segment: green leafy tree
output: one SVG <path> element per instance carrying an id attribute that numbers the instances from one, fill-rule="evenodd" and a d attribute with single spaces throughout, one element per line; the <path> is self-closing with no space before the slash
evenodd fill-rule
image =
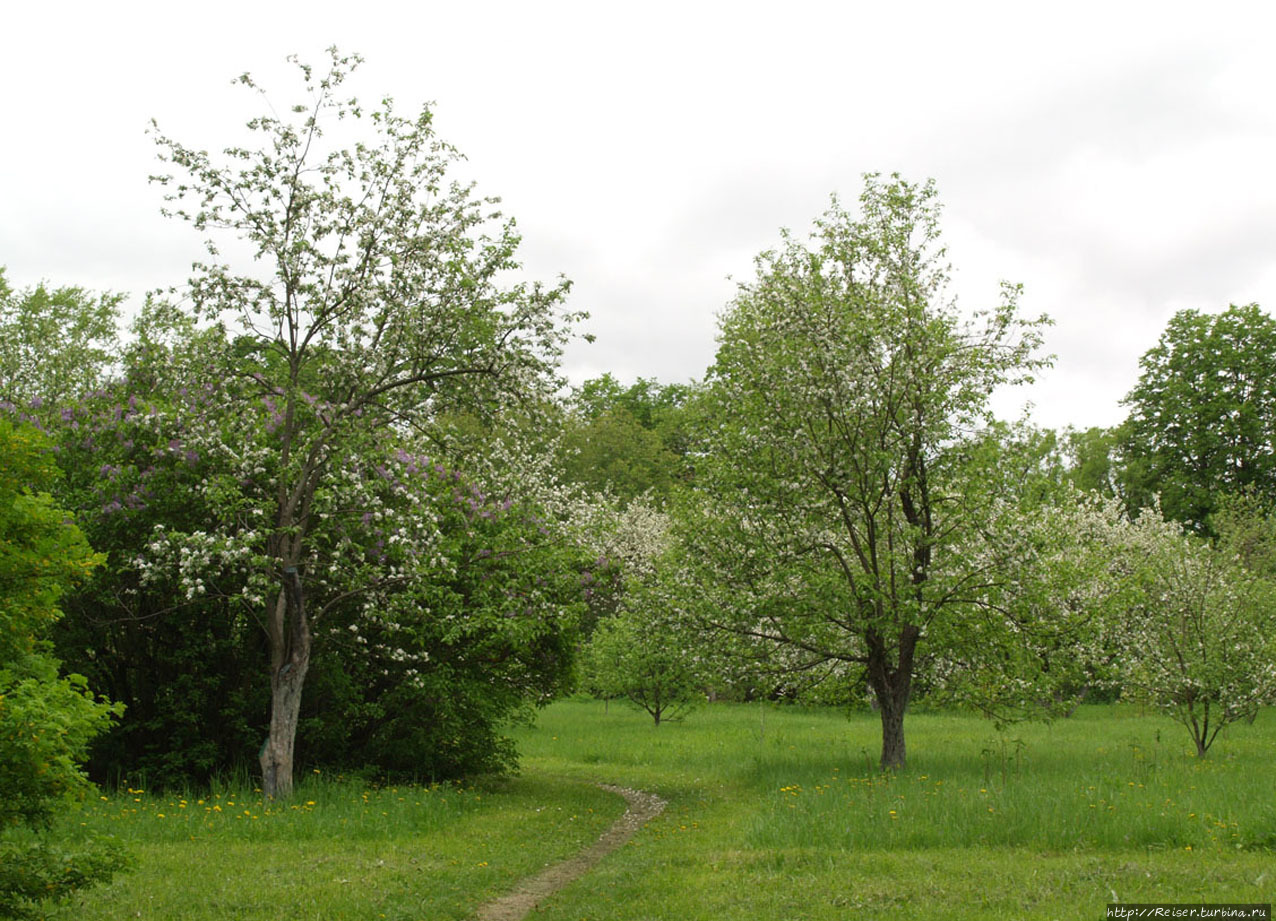
<path id="1" fill-rule="evenodd" d="M 1066 454 L 1067 478 L 1082 491 L 1094 491 L 1109 498 L 1125 493 L 1122 481 L 1123 471 L 1116 456 L 1118 447 L 1116 430 L 1099 427 L 1092 427 L 1085 430 L 1066 429 L 1063 434 L 1063 444 Z"/>
<path id="2" fill-rule="evenodd" d="M 76 286 L 50 289 L 43 283 L 21 292 L 10 289 L 0 268 L 0 399 L 24 408 L 40 405 L 55 407 L 100 387 L 117 358 L 117 326 L 122 295 L 94 294 Z"/>
<path id="3" fill-rule="evenodd" d="M 933 185 L 868 176 L 856 219 L 835 202 L 816 225 L 810 247 L 785 234 L 782 247 L 757 257 L 757 280 L 744 285 L 722 316 L 718 357 L 708 376 L 706 453 L 697 463 L 698 501 L 680 526 L 680 538 L 702 568 L 703 618 L 715 628 L 772 648 L 791 669 L 813 669 L 836 663 L 861 668 L 881 710 L 883 769 L 905 764 L 904 718 L 919 671 L 924 672 L 940 652 L 973 644 L 972 620 L 999 617 L 988 601 L 991 586 L 1004 579 L 1007 564 L 983 538 L 1000 501 L 976 433 L 989 424 L 988 395 L 998 386 L 1027 379 L 1043 362 L 1035 357 L 1041 323 L 1019 318 L 1014 286 L 1004 286 L 1000 305 L 965 323 L 944 293 L 948 272 L 939 240 L 939 206 Z"/>
<path id="4" fill-rule="evenodd" d="M 631 499 L 649 491 L 656 497 L 666 498 L 677 477 L 680 460 L 666 448 L 657 433 L 642 426 L 627 410 L 617 407 L 590 419 L 568 420 L 562 441 L 564 478 L 594 491 L 609 491 L 622 499 Z"/>
<path id="5" fill-rule="evenodd" d="M 672 609 L 663 607 L 666 586 L 655 580 L 632 590 L 626 597 L 624 610 L 601 622 L 590 639 L 585 655 L 586 679 L 589 685 L 605 698 L 622 697 L 649 714 L 655 725 L 685 716 L 697 700 L 704 700 L 703 682 L 692 651 L 694 645 L 677 618 L 668 616 Z"/>
<path id="6" fill-rule="evenodd" d="M 89 788 L 80 766 L 89 742 L 120 708 L 95 699 L 81 676 L 59 676 L 57 662 L 46 651 L 45 635 L 60 615 L 59 601 L 68 588 L 84 579 L 100 561 L 64 511 L 56 506 L 48 492 L 57 475 L 44 438 L 32 428 L 0 419 L 0 787 L 5 793 L 0 799 L 0 917 L 17 917 L 34 912 L 43 900 L 62 897 L 79 888 L 108 880 L 128 863 L 119 849 L 101 841 L 72 852 L 62 852 L 21 831 L 45 829 L 68 796 L 81 795 Z"/>
<path id="7" fill-rule="evenodd" d="M 689 478 L 689 467 L 686 455 L 689 445 L 684 409 L 691 389 L 681 385 L 662 385 L 652 379 L 641 378 L 626 388 L 608 373 L 587 381 L 576 389 L 570 401 L 561 444 L 563 475 L 567 480 L 595 491 L 606 490 L 625 501 L 649 491 L 656 499 L 667 500 L 674 485 Z"/>
<path id="8" fill-rule="evenodd" d="M 426 516 L 412 518 L 394 538 L 418 549 L 389 570 L 374 557 L 356 566 L 355 546 L 336 526 L 377 498 L 358 460 L 393 455 L 405 431 L 427 432 L 449 408 L 483 413 L 554 388 L 553 373 L 572 318 L 559 310 L 568 286 L 511 283 L 519 240 L 512 223 L 493 225 L 492 203 L 446 177 L 456 153 L 434 134 L 430 111 L 404 119 L 389 100 L 370 110 L 339 94 L 358 58 L 343 58 L 334 50 L 326 73 L 300 66 L 307 98 L 281 115 L 266 114 L 247 123 L 262 145 L 230 148 L 219 158 L 157 133 L 162 155 L 175 172 L 157 179 L 169 190 L 172 214 L 209 233 L 210 262 L 197 264 L 188 293 L 200 316 L 233 324 L 232 348 L 209 358 L 203 382 L 225 382 L 219 399 L 236 408 L 209 426 L 201 449 L 239 458 L 234 481 L 241 486 L 222 495 L 222 532 L 163 535 L 178 557 L 208 565 L 243 564 L 272 587 L 254 583 L 246 592 L 266 626 L 270 659 L 270 726 L 260 759 L 265 793 L 282 797 L 291 790 L 295 736 L 317 619 L 358 595 L 388 597 L 389 587 L 428 577 L 436 537 Z M 218 262 L 218 240 L 227 236 L 250 247 L 260 274 Z M 328 144 L 327 131 L 367 127 L 373 137 L 344 149 Z M 191 570 L 190 592 L 199 594 L 204 583 Z M 341 586 L 325 578 L 335 570 L 343 571 Z M 326 557 L 340 549 L 343 564 Z"/>
<path id="9" fill-rule="evenodd" d="M 1140 358 L 1141 379 L 1124 401 L 1131 411 L 1119 433 L 1131 510 L 1149 506 L 1157 495 L 1164 514 L 1199 533 L 1210 534 L 1208 522 L 1219 495 L 1253 488 L 1268 502 L 1276 500 L 1276 322 L 1253 303 L 1211 315 L 1192 310 L 1179 311 L 1170 321 L 1157 344 Z"/>

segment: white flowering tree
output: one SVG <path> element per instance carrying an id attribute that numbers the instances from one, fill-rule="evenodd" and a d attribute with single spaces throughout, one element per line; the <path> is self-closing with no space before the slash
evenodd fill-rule
<path id="1" fill-rule="evenodd" d="M 177 560 L 193 595 L 206 590 L 209 574 L 242 567 L 244 598 L 258 608 L 270 645 L 271 709 L 269 734 L 260 756 L 266 795 L 286 796 L 291 790 L 294 741 L 316 618 L 357 598 L 370 606 L 452 564 L 440 556 L 436 513 L 407 486 L 391 517 L 386 501 L 409 476 L 431 476 L 415 442 L 435 430 L 440 413 L 452 410 L 491 414 L 510 401 L 548 388 L 572 318 L 560 311 L 567 283 L 544 286 L 512 281 L 519 238 L 511 223 L 496 223 L 491 202 L 447 178 L 456 153 L 434 135 L 429 110 L 404 119 L 388 99 L 371 109 L 341 95 L 343 82 L 359 61 L 333 52 L 326 72 L 299 65 L 306 95 L 299 104 L 248 122 L 261 146 L 228 148 L 218 157 L 155 133 L 171 173 L 156 178 L 167 189 L 172 214 L 208 235 L 209 262 L 196 264 L 188 295 L 199 317 L 226 324 L 230 343 L 191 370 L 193 391 L 214 393 L 183 450 L 211 452 L 233 463 L 232 472 L 204 485 L 221 510 L 219 526 L 206 532 L 160 533 L 151 545 L 154 557 Z M 225 240 L 250 250 L 253 261 L 239 267 L 220 261 Z M 328 133 L 359 128 L 370 134 L 345 149 L 328 143 Z"/>
<path id="2" fill-rule="evenodd" d="M 917 676 L 951 645 L 975 639 L 961 625 L 989 615 L 989 587 L 1005 577 L 997 554 L 971 552 L 995 516 L 991 472 L 972 443 L 990 419 L 988 396 L 996 387 L 1027 379 L 1043 362 L 1035 357 L 1041 321 L 1024 321 L 1017 312 L 1015 287 L 1005 286 L 1000 304 L 966 322 L 946 294 L 947 269 L 939 239 L 939 206 L 933 185 L 869 176 L 860 199 L 861 217 L 853 217 L 835 202 L 816 226 L 809 246 L 786 234 L 780 248 L 757 257 L 757 280 L 743 285 L 721 320 L 718 356 L 708 378 L 711 425 L 704 457 L 696 458 L 698 500 L 680 528 L 680 536 L 702 567 L 703 617 L 715 627 L 765 647 L 782 648 L 794 668 L 817 669 L 838 662 L 862 669 L 881 709 L 883 769 L 905 764 L 904 718 Z"/>
<path id="3" fill-rule="evenodd" d="M 1175 718 L 1190 732 L 1198 756 L 1204 756 L 1227 724 L 1253 717 L 1259 707 L 1276 702 L 1276 590 L 1269 573 L 1254 569 L 1245 545 L 1247 536 L 1236 519 L 1223 523 L 1217 546 L 1184 532 L 1179 524 L 1164 520 L 1158 508 L 1147 509 L 1133 522 L 1118 520 L 1109 527 L 1108 553 L 1126 557 L 1136 591 L 1115 609 L 1111 632 L 1120 651 L 1118 679 L 1126 695 L 1146 701 Z"/>
<path id="4" fill-rule="evenodd" d="M 584 651 L 585 680 L 591 689 L 607 698 L 624 697 L 648 713 L 656 725 L 684 714 L 696 698 L 703 697 L 706 670 L 688 622 L 676 560 L 670 555 L 670 532 L 668 515 L 639 498 L 620 508 L 599 508 L 578 518 L 590 522 L 600 554 L 598 560 L 610 564 L 620 585 L 612 588 L 617 608 L 599 619 Z"/>
<path id="5" fill-rule="evenodd" d="M 1215 544 L 1187 532 L 1178 523 L 1166 520 L 1155 505 L 1131 521 L 1119 499 L 1065 491 L 1056 503 L 1026 513 L 1014 510 L 999 521 L 999 542 L 1023 548 L 1017 554 L 1024 562 L 991 600 L 1016 598 L 1013 617 L 1000 619 L 1000 630 L 978 638 L 987 648 L 1003 650 L 998 656 L 956 657 L 945 662 L 946 679 L 956 693 L 975 700 L 986 686 L 1014 686 L 1015 676 L 1026 674 L 1022 660 L 1041 664 L 1038 681 L 1020 686 L 1026 702 L 1048 688 L 1086 683 L 1107 684 L 1172 716 L 1190 732 L 1197 754 L 1203 757 L 1227 725 L 1253 716 L 1259 707 L 1276 701 L 1276 586 L 1271 579 L 1276 537 L 1272 520 L 1245 502 L 1224 500 L 1214 524 L 1220 535 Z M 1006 642 L 1005 631 L 1013 632 L 1017 642 Z"/>

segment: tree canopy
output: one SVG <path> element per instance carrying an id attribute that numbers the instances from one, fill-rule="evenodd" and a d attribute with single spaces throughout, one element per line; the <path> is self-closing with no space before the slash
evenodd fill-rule
<path id="1" fill-rule="evenodd" d="M 1219 495 L 1253 488 L 1269 502 L 1276 500 L 1276 322 L 1253 303 L 1212 315 L 1193 310 L 1180 311 L 1170 321 L 1157 344 L 1141 357 L 1139 382 L 1124 400 L 1131 410 L 1120 434 L 1132 507 L 1146 507 L 1157 494 L 1164 514 L 1200 533 L 1210 533 L 1208 521 Z"/>

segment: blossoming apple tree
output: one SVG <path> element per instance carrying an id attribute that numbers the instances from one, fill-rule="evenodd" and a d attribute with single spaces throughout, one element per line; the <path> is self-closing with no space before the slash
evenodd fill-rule
<path id="1" fill-rule="evenodd" d="M 716 628 L 765 647 L 783 648 L 795 668 L 816 669 L 836 661 L 862 669 L 881 709 L 883 769 L 901 767 L 905 761 L 904 718 L 916 676 L 927 669 L 935 653 L 972 637 L 960 624 L 986 613 L 987 586 L 1004 575 L 993 557 L 968 553 L 990 521 L 996 496 L 971 442 L 991 418 L 987 400 L 993 388 L 1026 379 L 1044 363 L 1036 356 L 1041 323 L 1019 317 L 1014 286 L 1005 286 L 1001 303 L 967 322 L 946 294 L 947 268 L 939 238 L 939 206 L 933 185 L 869 176 L 860 199 L 861 217 L 853 217 L 835 202 L 816 226 L 809 247 L 786 234 L 781 248 L 758 256 L 756 281 L 743 285 L 721 319 L 717 359 L 708 376 L 711 425 L 704 455 L 696 464 L 699 499 L 680 536 L 704 567 L 701 581 L 726 595 L 704 605 L 705 616 Z"/>
<path id="2" fill-rule="evenodd" d="M 265 793 L 275 797 L 289 794 L 300 699 L 310 662 L 314 625 L 339 605 L 362 603 L 370 613 L 412 603 L 409 588 L 456 564 L 441 552 L 437 509 L 407 482 L 442 477 L 476 515 L 496 514 L 481 486 L 451 479 L 455 466 L 423 451 L 449 411 L 495 416 L 503 406 L 552 387 L 554 369 L 573 317 L 561 310 L 567 282 L 547 286 L 515 280 L 519 238 L 511 222 L 497 223 L 492 202 L 447 177 L 458 155 L 435 135 L 429 109 L 405 119 L 387 98 L 371 109 L 341 95 L 344 82 L 360 61 L 333 51 L 326 72 L 299 65 L 306 98 L 283 115 L 264 114 L 247 123 L 259 147 L 230 147 L 217 157 L 157 132 L 170 213 L 207 235 L 208 262 L 196 263 L 187 294 L 199 318 L 227 325 L 225 342 L 189 369 L 192 390 L 215 387 L 215 404 L 192 418 L 190 450 L 223 458 L 231 470 L 203 487 L 220 509 L 216 528 L 156 535 L 150 553 L 178 564 L 192 596 L 209 590 L 208 574 L 242 569 L 244 599 L 258 608 L 270 646 L 271 710 L 269 735 L 260 755 Z M 227 238 L 253 257 L 242 266 L 220 261 Z M 371 134 L 344 148 L 328 143 L 328 135 L 358 128 Z"/>

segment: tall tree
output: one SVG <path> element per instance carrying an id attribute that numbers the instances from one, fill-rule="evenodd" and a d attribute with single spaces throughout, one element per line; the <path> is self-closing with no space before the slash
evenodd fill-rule
<path id="1" fill-rule="evenodd" d="M 1131 411 L 1119 434 L 1130 503 L 1135 509 L 1149 505 L 1158 494 L 1164 515 L 1200 533 L 1211 534 L 1208 522 L 1218 495 L 1254 488 L 1269 502 L 1276 500 L 1276 322 L 1253 303 L 1212 315 L 1193 310 L 1180 311 L 1172 318 L 1157 344 L 1142 356 L 1140 380 L 1124 401 Z"/>
<path id="2" fill-rule="evenodd" d="M 943 650 L 978 638 L 969 621 L 994 614 L 986 601 L 988 586 L 1006 577 L 995 555 L 980 545 L 998 499 L 990 487 L 989 452 L 978 450 L 978 431 L 989 424 L 988 395 L 1000 385 L 1026 380 L 1043 362 L 1035 356 L 1042 322 L 1019 318 L 1016 287 L 1003 286 L 1001 304 L 965 323 L 945 293 L 948 277 L 934 185 L 869 175 L 860 198 L 861 217 L 855 218 L 835 201 L 815 226 L 810 247 L 785 234 L 781 248 L 758 256 L 756 280 L 743 286 L 722 317 L 717 358 L 707 380 L 712 409 L 705 456 L 696 465 L 701 498 L 680 535 L 712 576 L 701 581 L 731 597 L 706 615 L 717 627 L 777 649 L 790 667 L 813 669 L 835 660 L 861 667 L 881 709 L 883 769 L 905 764 L 904 718 L 917 676 Z"/>
<path id="3" fill-rule="evenodd" d="M 566 479 L 596 491 L 607 490 L 625 500 L 649 491 L 660 500 L 666 500 L 675 483 L 689 477 L 685 405 L 691 389 L 684 385 L 662 385 L 654 379 L 640 378 L 626 388 L 609 374 L 585 381 L 572 395 L 561 441 L 562 465 Z"/>
<path id="4" fill-rule="evenodd" d="M 519 395 L 552 387 L 551 379 L 572 318 L 560 310 L 568 284 L 511 283 L 519 238 L 512 223 L 495 224 L 494 203 L 446 177 L 457 153 L 435 136 L 429 109 L 404 119 L 387 98 L 371 109 L 341 95 L 342 85 L 360 60 L 332 51 L 324 73 L 299 63 L 306 99 L 247 122 L 261 146 L 227 148 L 219 158 L 155 131 L 162 157 L 175 171 L 161 177 L 175 216 L 208 233 L 209 262 L 196 264 L 188 294 L 200 317 L 228 321 L 236 332 L 234 346 L 204 363 L 204 376 L 235 409 L 211 428 L 226 454 L 241 453 L 245 501 L 227 516 L 239 523 L 238 539 L 267 571 L 273 587 L 261 613 L 270 645 L 271 711 L 269 734 L 260 756 L 266 795 L 290 793 L 294 741 L 316 617 L 345 598 L 407 577 L 400 570 L 382 570 L 334 595 L 314 597 L 323 540 L 323 521 L 374 510 L 344 502 L 371 500 L 370 488 L 355 481 L 373 457 L 390 457 L 405 431 L 428 432 L 439 413 L 452 407 L 490 414 Z M 239 270 L 219 261 L 219 239 L 228 236 L 250 247 L 255 262 Z M 344 149 L 329 145 L 326 131 L 370 130 L 371 137 Z M 207 535 L 192 534 L 193 554 L 210 558 Z M 420 556 L 428 556 L 429 536 L 421 533 Z M 247 74 L 242 85 L 258 88 Z"/>

